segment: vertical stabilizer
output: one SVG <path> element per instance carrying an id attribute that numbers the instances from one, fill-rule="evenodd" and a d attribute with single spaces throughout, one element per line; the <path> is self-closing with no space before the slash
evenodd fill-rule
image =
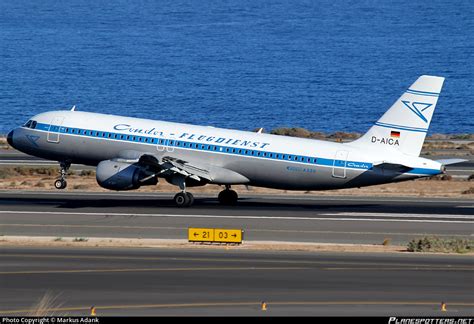
<path id="1" fill-rule="evenodd" d="M 370 128 L 368 132 L 359 139 L 353 142 L 354 145 L 370 147 L 374 149 L 394 149 L 406 154 L 414 156 L 419 156 L 423 145 L 442 86 L 444 81 L 444 77 L 431 76 L 423 75 L 417 79 L 376 123 Z"/>

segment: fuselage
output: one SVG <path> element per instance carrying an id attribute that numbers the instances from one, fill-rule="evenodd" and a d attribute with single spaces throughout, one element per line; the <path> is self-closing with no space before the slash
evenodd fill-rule
<path id="1" fill-rule="evenodd" d="M 188 162 L 215 166 L 236 172 L 249 180 L 242 182 L 250 185 L 291 190 L 316 190 L 358 187 L 430 176 L 441 173 L 442 166 L 438 162 L 418 157 L 401 154 L 387 145 L 386 149 L 373 151 L 348 143 L 340 143 L 218 128 L 76 111 L 52 111 L 33 116 L 29 123 L 17 128 L 9 134 L 9 141 L 15 148 L 28 154 L 52 160 L 83 164 L 95 166 L 102 161 L 124 156 L 131 152 L 142 152 L 158 157 L 173 156 Z M 379 162 L 384 160 L 403 161 L 410 164 L 411 168 L 405 172 L 375 167 Z"/>

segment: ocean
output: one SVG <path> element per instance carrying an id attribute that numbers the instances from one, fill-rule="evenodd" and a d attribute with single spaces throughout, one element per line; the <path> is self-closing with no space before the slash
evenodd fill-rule
<path id="1" fill-rule="evenodd" d="M 368 1 L 228 0 L 203 1 L 189 0 L 129 1 L 81 0 L 71 1 L 49 0 L 0 0 L 0 134 L 4 134 L 39 112 L 60 109 L 70 109 L 74 104 L 79 110 L 246 130 L 263 127 L 267 131 L 279 127 L 300 127 L 329 133 L 337 131 L 364 133 L 419 76 L 425 74 L 442 76 L 446 78 L 429 133 L 474 133 L 474 1 L 421 0 Z"/>

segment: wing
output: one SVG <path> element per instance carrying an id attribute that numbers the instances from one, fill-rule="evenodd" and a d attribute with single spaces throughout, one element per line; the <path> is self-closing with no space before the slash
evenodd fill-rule
<path id="1" fill-rule="evenodd" d="M 114 159 L 117 161 L 138 165 L 152 172 L 147 178 L 156 177 L 162 177 L 168 179 L 178 176 L 183 177 L 188 180 L 193 181 L 195 185 L 208 183 L 221 184 L 246 184 L 250 180 L 241 174 L 226 168 L 199 161 L 187 159 L 186 160 L 176 155 L 169 152 L 164 156 L 135 151 L 123 151 L 118 158 Z"/>

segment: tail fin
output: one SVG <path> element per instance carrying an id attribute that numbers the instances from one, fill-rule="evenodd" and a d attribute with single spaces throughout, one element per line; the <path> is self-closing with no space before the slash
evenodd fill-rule
<path id="1" fill-rule="evenodd" d="M 422 75 L 410 87 L 370 129 L 367 133 L 352 143 L 359 146 L 372 147 L 377 150 L 388 148 L 394 149 L 406 154 L 414 156 L 419 156 L 423 143 L 425 139 L 438 98 L 444 81 L 444 77 Z"/>

